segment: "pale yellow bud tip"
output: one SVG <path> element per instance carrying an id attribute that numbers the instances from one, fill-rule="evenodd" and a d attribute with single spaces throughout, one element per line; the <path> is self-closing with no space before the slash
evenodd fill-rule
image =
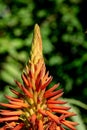
<path id="1" fill-rule="evenodd" d="M 34 31 L 32 44 L 31 55 L 31 63 L 32 61 L 35 65 L 38 61 L 38 60 L 43 58 L 42 51 L 42 41 L 41 36 L 40 29 L 38 24 L 35 24 Z"/>

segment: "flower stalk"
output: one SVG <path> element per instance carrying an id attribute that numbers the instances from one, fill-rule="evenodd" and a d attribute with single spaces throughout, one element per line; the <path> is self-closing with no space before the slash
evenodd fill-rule
<path id="1" fill-rule="evenodd" d="M 31 56 L 27 65 L 21 77 L 22 77 L 23 83 L 21 84 L 20 82 L 16 81 L 15 82 L 18 87 L 19 87 L 20 91 L 20 92 L 17 91 L 11 88 L 10 90 L 16 95 L 16 97 L 12 97 L 7 95 L 5 96 L 8 100 L 8 103 L 0 103 L 0 106 L 2 106 L 6 108 L 6 109 L 0 110 L 0 124 L 2 124 L 2 126 L 0 129 L 1 130 L 47 130 L 65 130 L 68 128 L 71 130 L 76 130 L 76 128 L 75 126 L 79 124 L 77 122 L 69 121 L 67 119 L 68 117 L 75 116 L 76 114 L 72 112 L 69 111 L 70 107 L 64 105 L 68 102 L 66 102 L 60 99 L 60 98 L 63 94 L 63 89 L 56 89 L 59 87 L 59 83 L 54 85 L 54 86 L 47 90 L 47 87 L 51 82 L 53 78 L 52 76 L 49 76 L 49 72 L 47 70 L 46 72 L 46 67 L 44 61 L 42 50 L 42 41 L 41 37 L 40 30 L 39 26 L 36 24 L 34 29 L 33 42 L 32 40 Z"/>

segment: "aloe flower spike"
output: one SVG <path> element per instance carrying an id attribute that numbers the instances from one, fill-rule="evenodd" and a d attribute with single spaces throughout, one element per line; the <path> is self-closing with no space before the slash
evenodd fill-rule
<path id="1" fill-rule="evenodd" d="M 56 89 L 59 87 L 59 83 L 54 85 L 50 88 L 47 90 L 48 85 L 52 82 L 53 77 L 51 76 L 49 76 L 49 71 L 46 70 L 46 67 L 44 61 L 42 50 L 42 41 L 40 31 L 38 24 L 36 24 L 34 30 L 32 45 L 31 51 L 30 53 L 30 57 L 29 61 L 24 70 L 21 77 L 22 77 L 23 84 L 17 81 L 15 81 L 15 82 L 17 86 L 20 90 L 20 92 L 12 88 L 10 88 L 11 92 L 15 94 L 15 97 L 12 97 L 9 95 L 4 96 L 8 99 L 8 103 L 0 103 L 0 106 L 2 106 L 5 108 L 0 110 L 0 126 L 2 126 L 0 129 L 1 130 L 67 130 L 67 128 L 70 130 L 76 130 L 76 126 L 79 124 L 77 122 L 69 121 L 67 118 L 71 117 L 77 115 L 69 110 L 72 108 L 65 105 L 67 102 L 64 101 L 59 98 L 63 95 L 63 89 Z"/>

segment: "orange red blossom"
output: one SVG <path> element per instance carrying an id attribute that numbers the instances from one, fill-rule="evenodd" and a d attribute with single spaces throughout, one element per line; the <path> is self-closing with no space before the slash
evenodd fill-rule
<path id="1" fill-rule="evenodd" d="M 70 107 L 63 105 L 67 103 L 59 98 L 63 95 L 63 90 L 61 89 L 57 89 L 59 85 L 59 83 L 54 85 L 54 86 L 47 90 L 47 86 L 51 83 L 52 79 L 52 76 L 49 76 L 49 71 L 46 71 L 46 69 L 42 52 L 42 41 L 40 33 L 40 29 L 38 25 L 36 24 L 34 29 L 33 42 L 32 40 L 31 56 L 29 62 L 26 66 L 26 67 L 22 75 L 23 84 L 17 81 L 15 81 L 20 90 L 20 92 L 19 92 L 16 90 L 11 88 L 10 90 L 16 95 L 16 97 L 12 97 L 7 95 L 5 96 L 8 100 L 8 103 L 0 103 L 0 107 L 1 106 L 5 107 L 5 109 L 1 109 L 0 112 L 0 123 L 1 127 L 0 130 L 66 130 L 67 128 L 70 130 L 76 130 L 76 128 L 75 126 L 79 123 L 67 120 L 68 117 L 75 116 L 76 114 L 72 112 L 69 111 Z"/>

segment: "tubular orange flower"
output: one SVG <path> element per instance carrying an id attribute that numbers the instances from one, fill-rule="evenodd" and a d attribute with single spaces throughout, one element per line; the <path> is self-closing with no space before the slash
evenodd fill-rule
<path id="1" fill-rule="evenodd" d="M 70 107 L 65 106 L 66 102 L 59 99 L 63 94 L 63 90 L 62 89 L 58 90 L 57 87 L 58 89 L 59 84 L 56 84 L 51 88 L 47 90 L 47 86 L 51 83 L 52 79 L 52 76 L 49 76 L 49 73 L 46 69 L 42 52 L 42 43 L 39 26 L 36 24 L 34 29 L 34 33 L 31 51 L 31 57 L 28 64 L 25 69 L 22 75 L 23 84 L 19 83 L 21 82 L 15 81 L 15 82 L 21 91 L 19 92 L 11 88 L 10 90 L 18 97 L 12 97 L 7 95 L 5 96 L 8 100 L 8 103 L 0 103 L 0 105 L 7 108 L 7 110 L 0 110 L 0 123 L 2 127 L 1 126 L 0 130 L 45 130 L 65 130 L 68 128 L 71 130 L 76 130 L 75 126 L 79 123 L 77 123 L 72 121 L 68 121 L 66 118 L 77 115 L 74 113 L 69 111 Z"/>

